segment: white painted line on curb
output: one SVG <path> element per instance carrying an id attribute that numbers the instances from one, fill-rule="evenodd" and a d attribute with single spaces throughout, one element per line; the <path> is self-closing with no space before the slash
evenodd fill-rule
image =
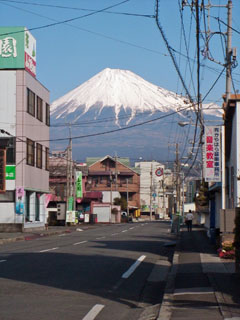
<path id="1" fill-rule="evenodd" d="M 96 317 L 101 311 L 104 307 L 104 305 L 98 304 L 96 304 L 88 313 L 82 320 L 94 320 Z"/>
<path id="2" fill-rule="evenodd" d="M 88 241 L 83 241 L 75 243 L 72 245 L 76 245 L 86 243 Z"/>
<path id="3" fill-rule="evenodd" d="M 191 288 L 175 289 L 175 290 L 173 294 L 174 296 L 177 295 L 199 294 L 210 294 L 214 293 L 214 291 L 212 287 L 193 287 L 195 288 Z"/>
<path id="4" fill-rule="evenodd" d="M 58 247 L 55 248 L 47 249 L 39 251 L 40 253 L 45 252 L 51 251 L 59 249 Z"/>
<path id="5" fill-rule="evenodd" d="M 0 263 L 6 262 L 8 260 L 0 260 Z"/>
<path id="6" fill-rule="evenodd" d="M 122 278 L 126 279 L 127 278 L 131 275 L 140 264 L 146 257 L 145 255 L 141 255 L 143 256 L 139 257 L 135 263 L 122 275 Z"/>

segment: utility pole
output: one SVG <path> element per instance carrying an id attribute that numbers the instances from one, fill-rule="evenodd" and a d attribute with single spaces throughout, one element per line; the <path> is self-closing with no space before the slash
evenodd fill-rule
<path id="1" fill-rule="evenodd" d="M 118 191 L 118 185 L 117 180 L 118 176 L 117 167 L 117 154 L 115 151 L 115 190 Z"/>
<path id="2" fill-rule="evenodd" d="M 228 101 L 230 97 L 231 89 L 231 80 L 232 49 L 232 28 L 231 30 L 232 24 L 232 1 L 230 0 L 228 1 L 227 10 L 228 8 L 227 20 L 227 37 L 226 58 L 226 106 L 228 102 Z M 226 209 L 226 172 L 225 165 L 226 167 L 225 150 L 225 125 L 223 125 L 222 128 L 222 191 L 221 189 L 222 195 L 222 210 Z"/>
<path id="3" fill-rule="evenodd" d="M 69 209 L 69 204 L 73 199 L 73 185 L 72 180 L 73 170 L 72 151 L 72 135 L 71 124 L 70 122 L 69 129 L 69 144 L 67 148 L 67 199 L 66 203 L 67 203 L 66 207 L 66 211 L 70 210 Z M 73 205 L 74 207 L 74 204 Z"/>
<path id="4" fill-rule="evenodd" d="M 176 143 L 176 213 L 179 213 L 180 211 L 180 184 L 179 179 L 180 181 L 179 177 L 180 173 L 179 162 L 179 154 L 178 143 Z"/>
<path id="5" fill-rule="evenodd" d="M 128 203 L 129 199 L 128 186 L 128 178 L 126 179 L 127 185 L 127 215 L 129 218 L 129 207 Z"/>
<path id="6" fill-rule="evenodd" d="M 153 184 L 153 163 L 151 163 L 150 180 L 151 178 L 150 185 L 150 221 L 152 221 L 152 200 Z"/>

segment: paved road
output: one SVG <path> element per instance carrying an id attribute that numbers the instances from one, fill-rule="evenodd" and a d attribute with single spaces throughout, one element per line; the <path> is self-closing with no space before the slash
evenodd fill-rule
<path id="1" fill-rule="evenodd" d="M 168 232 L 169 226 L 168 222 L 149 222 L 99 226 L 98 228 L 74 232 L 73 233 L 2 245 L 0 251 L 0 319 L 9 320 L 35 319 L 54 320 L 68 319 L 101 320 L 139 319 L 147 307 L 160 303 L 163 293 L 165 276 L 173 253 L 173 248 L 164 245 L 172 240 L 172 236 Z"/>

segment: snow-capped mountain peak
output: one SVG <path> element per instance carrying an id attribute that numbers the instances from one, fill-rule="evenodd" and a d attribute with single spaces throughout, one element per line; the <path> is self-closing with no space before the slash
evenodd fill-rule
<path id="1" fill-rule="evenodd" d="M 100 115 L 104 107 L 110 107 L 114 109 L 115 118 L 118 123 L 118 116 L 122 109 L 126 112 L 127 109 L 131 115 L 128 122 L 134 117 L 136 113 L 145 113 L 152 114 L 158 111 L 165 112 L 186 106 L 186 99 L 179 96 L 174 93 L 157 86 L 145 80 L 139 76 L 128 70 L 113 69 L 107 68 L 94 76 L 90 79 L 79 86 L 53 102 L 51 106 L 51 116 L 56 119 L 69 117 L 69 115 L 77 112 L 77 117 L 73 120 L 78 120 L 82 115 L 87 113 L 92 107 L 98 107 L 98 115 Z"/>

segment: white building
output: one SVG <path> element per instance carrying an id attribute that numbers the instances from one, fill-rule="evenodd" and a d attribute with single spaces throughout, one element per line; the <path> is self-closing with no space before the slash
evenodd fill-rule
<path id="1" fill-rule="evenodd" d="M 152 213 L 159 214 L 160 218 L 164 218 L 168 216 L 169 202 L 169 195 L 173 195 L 171 190 L 172 182 L 172 174 L 170 170 L 166 169 L 164 165 L 158 162 L 154 161 L 145 161 L 141 162 L 136 162 L 135 167 L 139 169 L 140 177 L 140 195 L 141 213 Z"/>

